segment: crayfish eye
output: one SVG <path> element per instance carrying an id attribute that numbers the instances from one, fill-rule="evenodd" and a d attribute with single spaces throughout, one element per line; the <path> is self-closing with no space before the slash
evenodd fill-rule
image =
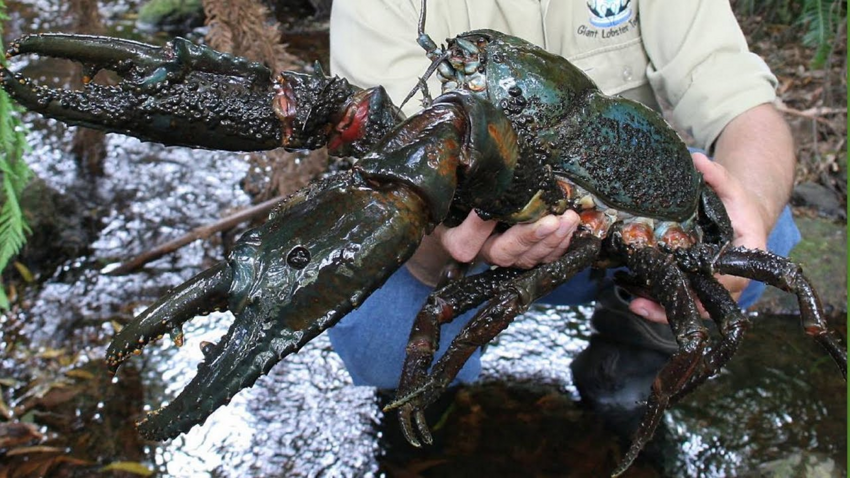
<path id="1" fill-rule="evenodd" d="M 287 256 L 286 260 L 289 265 L 294 268 L 298 269 L 302 269 L 308 265 L 310 261 L 310 253 L 305 247 L 301 246 L 296 246 L 291 250 Z"/>

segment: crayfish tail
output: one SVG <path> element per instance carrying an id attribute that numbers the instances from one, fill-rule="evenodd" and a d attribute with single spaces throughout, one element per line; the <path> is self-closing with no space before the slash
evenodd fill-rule
<path id="1" fill-rule="evenodd" d="M 196 316 L 209 313 L 226 305 L 226 298 L 232 279 L 232 271 L 226 263 L 221 263 L 216 266 L 200 273 L 161 298 L 137 317 L 117 334 L 109 346 L 106 359 L 110 372 L 115 373 L 120 365 L 130 356 L 140 354 L 143 347 L 167 334 L 171 335 L 177 345 L 182 345 L 182 325 Z"/>

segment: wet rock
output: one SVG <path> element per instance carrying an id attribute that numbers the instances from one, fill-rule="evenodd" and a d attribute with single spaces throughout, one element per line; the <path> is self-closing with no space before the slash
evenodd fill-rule
<path id="1" fill-rule="evenodd" d="M 846 213 L 845 209 L 842 205 L 837 193 L 821 185 L 811 182 L 807 182 L 795 187 L 791 199 L 792 205 L 811 209 L 817 212 L 820 216 L 832 219 L 846 219 Z"/>
<path id="2" fill-rule="evenodd" d="M 159 30 L 174 34 L 180 34 L 191 30 L 204 24 L 204 12 L 201 0 L 150 0 L 142 6 L 139 12 L 138 25 L 143 30 L 155 31 Z"/>
<path id="3" fill-rule="evenodd" d="M 96 229 L 93 218 L 88 214 L 85 207 L 72 197 L 61 194 L 39 178 L 35 178 L 24 191 L 21 201 L 32 235 L 28 236 L 27 242 L 18 259 L 28 267 L 34 274 L 49 273 L 58 265 L 68 260 L 85 254 L 95 236 Z"/>
<path id="4" fill-rule="evenodd" d="M 785 458 L 766 463 L 755 473 L 747 476 L 754 476 L 768 478 L 836 478 L 845 476 L 844 470 L 831 458 L 815 453 L 800 451 Z"/>

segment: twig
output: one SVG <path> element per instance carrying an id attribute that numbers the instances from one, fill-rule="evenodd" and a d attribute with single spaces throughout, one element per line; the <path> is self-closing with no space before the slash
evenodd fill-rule
<path id="1" fill-rule="evenodd" d="M 834 18 L 836 15 L 839 19 L 839 23 L 838 30 L 833 38 L 833 42 L 826 60 L 824 67 L 824 99 L 826 104 L 833 104 L 832 91 L 831 85 L 832 61 L 839 46 L 842 42 L 846 27 L 846 18 L 842 22 L 840 12 L 836 13 L 834 9 L 839 8 L 840 10 L 840 2 L 834 2 L 831 7 L 833 11 L 829 13 Z"/>
<path id="2" fill-rule="evenodd" d="M 214 223 L 196 228 L 185 235 L 142 253 L 117 267 L 106 272 L 109 275 L 121 275 L 134 272 L 146 264 L 199 239 L 205 239 L 215 233 L 232 228 L 241 223 L 267 213 L 284 199 L 282 195 L 238 212 Z"/>
<path id="3" fill-rule="evenodd" d="M 832 124 L 822 116 L 837 114 L 847 114 L 847 108 L 814 107 L 806 110 L 799 110 L 785 106 L 784 104 L 776 103 L 775 106 L 780 112 L 802 117 L 817 121 L 832 126 Z"/>

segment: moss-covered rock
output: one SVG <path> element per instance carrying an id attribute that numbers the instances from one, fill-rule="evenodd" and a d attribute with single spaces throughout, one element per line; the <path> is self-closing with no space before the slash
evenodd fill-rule
<path id="1" fill-rule="evenodd" d="M 187 31 L 202 25 L 204 21 L 204 12 L 201 0 L 150 0 L 140 8 L 138 22 L 141 27 L 151 30 L 162 30 L 174 33 L 181 31 Z"/>

